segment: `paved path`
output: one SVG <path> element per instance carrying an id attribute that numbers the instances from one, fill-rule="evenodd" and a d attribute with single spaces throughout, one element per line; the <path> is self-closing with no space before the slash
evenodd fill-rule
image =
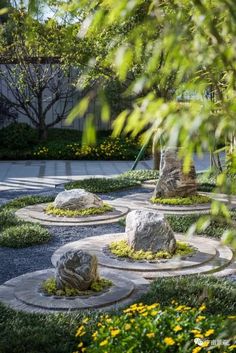
<path id="1" fill-rule="evenodd" d="M 64 161 L 52 160 L 46 161 L 35 160 L 33 161 L 0 161 L 0 191 L 9 190 L 21 190 L 23 189 L 38 190 L 46 188 L 53 188 L 58 184 L 65 182 L 69 180 L 74 180 L 91 176 L 111 176 L 120 174 L 130 169 L 133 164 L 133 161 Z M 206 153 L 202 159 L 194 158 L 196 168 L 198 171 L 208 169 L 209 165 L 209 155 Z M 137 169 L 152 169 L 152 160 L 147 160 L 139 162 Z"/>

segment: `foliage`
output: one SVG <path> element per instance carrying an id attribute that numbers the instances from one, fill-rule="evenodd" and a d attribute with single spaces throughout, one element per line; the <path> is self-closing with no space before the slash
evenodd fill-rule
<path id="1" fill-rule="evenodd" d="M 99 292 L 102 292 L 109 288 L 112 284 L 112 282 L 111 281 L 104 278 L 101 278 L 96 281 L 94 281 L 91 285 L 90 289 L 83 291 L 78 290 L 78 289 L 66 287 L 63 289 L 58 289 L 57 287 L 56 280 L 53 276 L 52 278 L 49 278 L 42 283 L 42 289 L 44 293 L 48 295 L 63 296 L 67 297 L 82 296 L 89 296 L 95 294 Z"/>
<path id="2" fill-rule="evenodd" d="M 29 134 L 29 141 L 25 136 L 25 143 L 22 142 L 22 146 L 16 142 L 11 145 L 11 129 L 6 128 L 9 145 L 0 147 L 0 159 L 54 159 L 77 160 L 131 160 L 135 159 L 140 149 L 140 141 L 137 139 L 127 138 L 121 137 L 113 139 L 110 135 L 110 131 L 102 131 L 98 133 L 97 141 L 96 145 L 86 146 L 82 144 L 82 133 L 76 130 L 62 129 L 48 129 L 48 139 L 43 144 L 35 141 L 31 143 L 30 138 L 31 134 Z M 146 151 L 145 157 L 148 156 L 149 151 Z M 0 130 L 0 137 L 3 130 Z M 35 135 L 36 131 L 32 129 Z M 18 141 L 15 135 L 15 141 Z"/>
<path id="3" fill-rule="evenodd" d="M 14 150 L 19 149 L 32 148 L 37 141 L 37 134 L 35 129 L 31 128 L 28 124 L 24 123 L 11 123 L 11 124 L 4 128 L 0 130 L 0 136 L 2 147 Z"/>
<path id="4" fill-rule="evenodd" d="M 155 203 L 167 205 L 193 205 L 198 204 L 209 203 L 211 202 L 211 198 L 201 195 L 194 195 L 192 196 L 187 197 L 171 198 L 153 198 L 152 197 L 151 202 L 155 204 Z"/>
<path id="5" fill-rule="evenodd" d="M 93 193 L 106 193 L 115 191 L 128 188 L 130 187 L 139 186 L 140 184 L 139 182 L 121 177 L 117 177 L 115 178 L 93 178 L 81 180 L 73 182 L 71 182 L 65 185 L 65 189 L 70 190 L 70 189 L 81 188 Z"/>
<path id="6" fill-rule="evenodd" d="M 48 214 L 57 216 L 62 217 L 80 217 L 93 215 L 97 215 L 112 211 L 112 207 L 107 204 L 104 204 L 103 206 L 95 208 L 96 207 L 84 209 L 72 210 L 56 208 L 52 205 L 54 204 L 50 204 L 46 207 L 45 212 Z"/>
<path id="7" fill-rule="evenodd" d="M 145 305 L 140 303 L 131 305 L 128 309 L 123 310 L 123 315 L 117 316 L 101 315 L 100 319 L 94 332 L 91 332 L 89 321 L 79 326 L 76 335 L 79 340 L 78 344 L 79 352 L 100 353 L 110 352 L 110 353 L 133 352 L 141 351 L 139 352 L 151 353 L 156 351 L 161 352 L 191 352 L 196 353 L 201 350 L 195 339 L 196 338 L 203 340 L 204 351 L 210 350 L 210 340 L 219 337 L 225 327 L 227 320 L 221 316 L 204 316 L 205 304 L 195 309 L 189 306 L 174 304 L 165 308 L 161 308 L 159 303 L 154 303 L 150 305 Z M 221 346 L 216 344 L 214 348 L 214 352 L 221 352 Z M 226 346 L 225 351 L 231 352 Z M 233 339 L 230 343 L 233 349 Z"/>
<path id="8" fill-rule="evenodd" d="M 159 301 L 163 307 L 169 306 L 172 301 L 176 301 L 181 305 L 197 306 L 202 304 L 204 302 L 206 305 L 206 313 L 209 314 L 235 315 L 236 306 L 235 301 L 235 297 L 236 285 L 234 281 L 230 281 L 226 279 L 219 279 L 213 276 L 188 276 L 163 278 L 159 278 L 152 283 L 149 292 L 140 299 L 146 304 L 151 304 Z"/>
<path id="9" fill-rule="evenodd" d="M 15 216 L 15 211 L 18 209 L 26 206 L 40 203 L 53 201 L 55 197 L 47 196 L 25 196 L 23 197 L 17 198 L 0 207 L 0 246 L 10 247 L 17 248 L 30 246 L 46 242 L 50 240 L 51 236 L 47 230 L 42 226 L 38 224 L 34 224 L 21 220 Z"/>
<path id="10" fill-rule="evenodd" d="M 194 250 L 191 246 L 186 243 L 180 242 L 177 241 L 176 248 L 176 250 L 174 254 L 172 254 L 167 251 L 161 250 L 156 253 L 154 253 L 150 251 L 144 251 L 142 250 L 136 251 L 129 246 L 128 242 L 124 240 L 120 240 L 120 241 L 113 242 L 109 245 L 109 249 L 111 253 L 119 257 L 130 258 L 128 259 L 137 260 L 149 260 L 168 259 L 172 258 L 174 256 L 188 256 L 193 254 Z"/>
<path id="11" fill-rule="evenodd" d="M 131 180 L 143 181 L 157 179 L 159 176 L 159 172 L 156 170 L 132 170 L 134 171 L 129 171 L 122 174 L 123 177 L 133 179 Z"/>
<path id="12" fill-rule="evenodd" d="M 87 317 L 88 313 L 80 312 L 67 314 L 63 313 L 57 314 L 32 314 L 13 310 L 0 304 L 0 351 L 6 353 L 66 353 L 76 351 L 76 340 L 78 345 L 78 340 L 75 336 L 78 326 L 85 324 L 87 321 L 87 329 L 92 333 L 98 328 L 97 323 L 101 320 L 99 312 L 89 312 L 89 323 Z M 208 321 L 208 315 L 211 314 L 211 320 L 213 320 L 212 314 L 235 315 L 235 284 L 232 282 L 207 276 L 202 277 L 198 276 L 187 277 L 165 278 L 160 278 L 156 281 L 152 283 L 150 290 L 141 298 L 143 302 L 149 305 L 158 302 L 164 307 L 169 306 L 172 300 L 177 301 L 180 305 L 197 306 L 204 301 L 207 306 L 206 310 L 203 314 Z M 90 341 L 89 337 L 81 336 L 84 340 L 84 345 L 88 345 Z M 115 316 L 118 321 L 120 313 L 118 311 Z M 179 348 L 183 351 L 183 347 Z"/>
<path id="13" fill-rule="evenodd" d="M 50 202 L 54 201 L 54 196 L 48 196 L 28 195 L 30 196 L 25 196 L 13 199 L 4 205 L 0 207 L 0 210 L 14 210 L 25 207 L 30 205 L 34 205 L 34 204 Z"/>
<path id="14" fill-rule="evenodd" d="M 47 242 L 50 240 L 51 236 L 49 232 L 44 228 L 37 224 L 28 224 L 24 223 L 19 225 L 14 226 L 10 226 L 1 231 L 0 236 L 0 246 L 10 247 L 17 248 L 26 247 Z"/>
<path id="15" fill-rule="evenodd" d="M 178 232 L 185 233 L 189 230 L 190 227 L 201 219 L 203 219 L 202 215 L 197 215 L 191 214 L 189 215 L 167 215 L 166 217 L 170 225 L 174 232 Z M 220 238 L 227 229 L 230 229 L 231 225 L 226 222 L 216 218 L 212 218 L 205 229 L 196 229 L 196 234 L 204 234 L 204 235 L 216 238 Z"/>

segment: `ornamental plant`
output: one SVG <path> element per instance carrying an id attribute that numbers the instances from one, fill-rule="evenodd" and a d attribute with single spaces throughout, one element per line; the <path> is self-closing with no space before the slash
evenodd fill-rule
<path id="1" fill-rule="evenodd" d="M 171 306 L 162 309 L 158 303 L 147 305 L 140 303 L 131 305 L 129 308 L 125 309 L 121 315 L 101 315 L 97 323 L 96 328 L 92 333 L 88 318 L 83 321 L 76 334 L 78 338 L 78 352 L 99 353 L 104 353 L 143 352 L 147 353 L 162 352 L 190 352 L 194 353 L 212 351 L 213 347 L 215 352 L 222 352 L 221 346 L 217 346 L 217 342 L 216 338 L 221 334 L 224 329 L 225 321 L 221 316 L 208 316 L 204 315 L 205 305 L 203 304 L 198 308 L 193 308 L 184 305 L 180 305 L 173 301 Z M 230 352 L 235 348 L 229 338 L 225 347 L 224 345 L 224 352 Z M 233 319 L 236 317 L 231 315 L 228 319 Z M 212 347 L 212 342 L 216 343 Z"/>

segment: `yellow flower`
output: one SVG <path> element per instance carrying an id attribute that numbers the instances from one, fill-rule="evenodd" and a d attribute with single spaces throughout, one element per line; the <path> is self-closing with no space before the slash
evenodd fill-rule
<path id="1" fill-rule="evenodd" d="M 96 340 L 97 338 L 97 336 L 98 332 L 96 330 L 92 335 L 93 339 Z"/>
<path id="2" fill-rule="evenodd" d="M 153 310 L 151 313 L 152 316 L 156 316 L 158 313 L 158 311 L 157 310 Z"/>
<path id="3" fill-rule="evenodd" d="M 227 317 L 230 319 L 236 319 L 236 316 L 235 315 L 231 315 Z"/>
<path id="4" fill-rule="evenodd" d="M 192 351 L 192 353 L 197 353 L 201 351 L 202 347 L 198 346 L 199 347 L 195 347 Z"/>
<path id="5" fill-rule="evenodd" d="M 175 331 L 173 332 L 177 332 L 183 329 L 182 328 L 180 325 L 176 325 L 178 326 L 175 326 L 173 330 Z"/>
<path id="6" fill-rule="evenodd" d="M 80 342 L 78 346 L 79 348 L 83 346 L 83 342 Z"/>
<path id="7" fill-rule="evenodd" d="M 199 322 L 203 320 L 204 318 L 205 320 L 205 316 L 203 316 L 200 315 L 196 318 L 196 322 Z"/>
<path id="8" fill-rule="evenodd" d="M 80 351 L 85 352 L 86 350 L 86 348 L 84 347 L 80 349 L 82 350 Z"/>
<path id="9" fill-rule="evenodd" d="M 82 323 L 86 324 L 89 320 L 89 318 L 84 318 L 86 319 L 83 319 Z"/>
<path id="10" fill-rule="evenodd" d="M 205 337 L 207 337 L 211 335 L 215 332 L 214 329 L 209 329 L 207 332 L 206 330 Z"/>
<path id="11" fill-rule="evenodd" d="M 130 324 L 126 324 L 124 328 L 126 329 L 124 330 L 128 330 L 132 327 L 131 326 Z"/>
<path id="12" fill-rule="evenodd" d="M 204 311 L 206 309 L 206 305 L 204 304 L 203 303 L 199 309 L 199 311 Z"/>
<path id="13" fill-rule="evenodd" d="M 96 325 L 99 327 L 103 326 L 102 325 L 100 322 Z"/>
<path id="14" fill-rule="evenodd" d="M 153 332 L 149 333 L 148 333 L 145 335 L 149 338 L 151 338 L 155 336 L 155 333 Z"/>
<path id="15" fill-rule="evenodd" d="M 84 330 L 83 332 L 84 327 L 82 324 L 78 329 L 76 335 L 76 337 L 81 336 L 85 334 Z"/>
<path id="16" fill-rule="evenodd" d="M 196 329 L 191 330 L 191 332 L 195 334 L 200 334 L 200 331 Z"/>
<path id="17" fill-rule="evenodd" d="M 106 319 L 107 324 L 108 323 L 112 322 L 112 319 L 108 318 L 110 319 Z"/>
<path id="18" fill-rule="evenodd" d="M 106 339 L 100 343 L 100 346 L 104 346 L 108 344 L 108 340 Z"/>
<path id="19" fill-rule="evenodd" d="M 201 344 L 201 347 L 208 347 L 210 343 L 211 342 L 207 340 L 205 341 Z"/>
<path id="20" fill-rule="evenodd" d="M 164 343 L 169 346 L 171 346 L 175 344 L 175 341 L 170 337 L 165 337 L 164 339 Z"/>
<path id="21" fill-rule="evenodd" d="M 116 329 L 111 331 L 111 335 L 112 337 L 116 337 L 120 332 L 120 329 Z"/>
<path id="22" fill-rule="evenodd" d="M 235 349 L 236 348 L 236 344 L 229 346 L 229 350 L 231 351 Z"/>

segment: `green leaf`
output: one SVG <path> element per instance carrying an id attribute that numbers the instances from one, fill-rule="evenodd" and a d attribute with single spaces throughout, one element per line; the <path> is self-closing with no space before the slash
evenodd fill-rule
<path id="1" fill-rule="evenodd" d="M 83 117 L 87 110 L 90 102 L 90 100 L 89 96 L 86 96 L 82 99 L 81 99 L 79 103 L 75 105 L 75 106 L 71 111 L 68 116 L 66 120 L 66 125 L 70 125 L 76 118 L 80 118 Z"/>

